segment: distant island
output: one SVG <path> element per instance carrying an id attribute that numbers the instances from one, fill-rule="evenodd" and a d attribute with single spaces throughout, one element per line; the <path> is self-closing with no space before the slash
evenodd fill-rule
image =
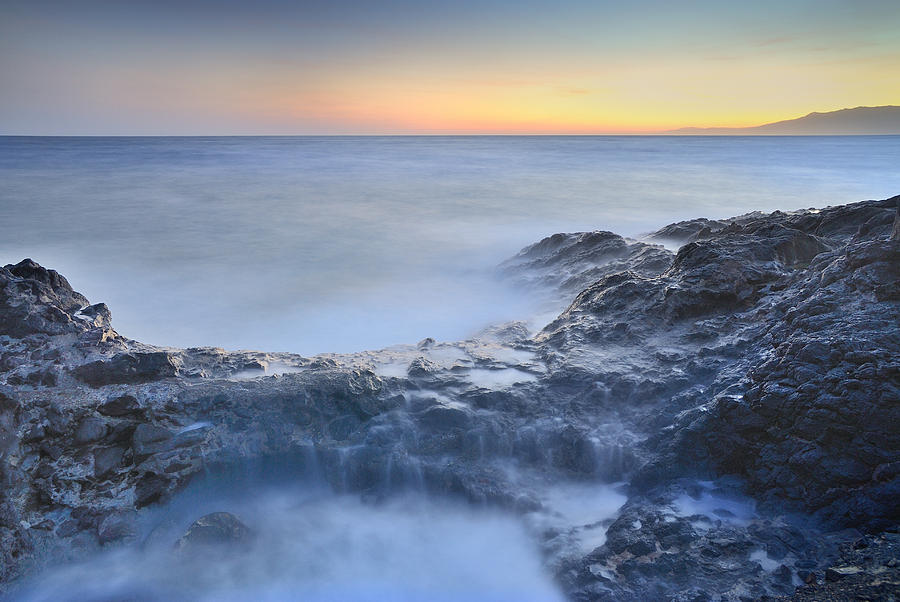
<path id="1" fill-rule="evenodd" d="M 900 135 L 900 106 L 891 106 L 859 107 L 827 112 L 813 112 L 803 117 L 751 127 L 738 128 L 722 127 L 701 128 L 689 127 L 663 132 L 675 135 Z"/>

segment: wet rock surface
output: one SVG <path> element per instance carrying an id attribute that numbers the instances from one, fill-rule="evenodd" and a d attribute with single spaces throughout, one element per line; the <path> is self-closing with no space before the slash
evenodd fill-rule
<path id="1" fill-rule="evenodd" d="M 127 339 L 112 329 L 109 309 L 77 294 L 63 277 L 28 260 L 0 269 L 0 592 L 47 564 L 78 557 L 95 548 L 134 545 L 143 519 L 200 476 L 257 464 L 319 479 L 335 491 L 377 500 L 401 491 L 419 491 L 497 507 L 522 516 L 541 543 L 546 563 L 571 600 L 739 600 L 789 596 L 896 595 L 895 561 L 900 492 L 900 224 L 896 198 L 835 207 L 672 224 L 638 242 L 605 232 L 554 235 L 524 250 L 501 267 L 504 276 L 551 305 L 566 300 L 558 317 L 536 334 L 520 323 L 495 326 L 472 340 L 450 343 L 429 340 L 379 351 L 309 358 L 288 354 L 157 348 Z M 222 512 L 198 519 L 177 545 L 188 548 L 205 537 L 239 541 L 253 528 Z M 614 487 L 623 501 L 610 511 L 589 496 L 577 518 L 564 511 L 566 501 L 549 493 L 571 483 Z M 655 241 L 683 244 L 675 254 Z"/>
<path id="2" fill-rule="evenodd" d="M 798 588 L 792 596 L 783 599 L 798 602 L 853 600 L 873 600 L 894 601 L 900 598 L 900 533 L 893 531 L 874 535 L 868 535 L 842 545 L 839 559 L 836 564 L 825 569 L 824 575 L 811 571 L 804 574 L 804 585 Z"/>

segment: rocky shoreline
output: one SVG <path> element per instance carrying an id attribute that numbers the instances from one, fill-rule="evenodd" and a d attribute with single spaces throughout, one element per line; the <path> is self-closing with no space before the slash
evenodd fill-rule
<path id="1" fill-rule="evenodd" d="M 446 343 L 433 340 L 366 353 L 320 356 L 153 347 L 127 339 L 112 329 L 110 310 L 76 293 L 63 276 L 27 260 L 0 269 L 0 593 L 15 597 L 23 579 L 49 566 L 111 548 L 141 545 L 147 513 L 166 504 L 192 482 L 251 464 L 320 480 L 334 490 L 377 501 L 408 490 L 495 507 L 522 516 L 540 543 L 546 565 L 570 600 L 650 600 L 844 599 L 844 594 L 895 600 L 900 589 L 896 555 L 900 496 L 900 197 L 834 207 L 671 224 L 637 242 L 606 232 L 553 235 L 527 248 L 501 266 L 501 274 L 529 294 L 569 306 L 537 334 L 518 323 L 496 326 L 468 341 Z M 548 491 L 569 483 L 613 486 L 625 503 L 618 511 L 570 521 L 561 515 Z"/>

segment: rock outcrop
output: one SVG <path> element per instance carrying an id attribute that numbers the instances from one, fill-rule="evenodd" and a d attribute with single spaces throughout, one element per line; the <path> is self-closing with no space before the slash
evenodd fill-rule
<path id="1" fill-rule="evenodd" d="M 226 472 L 238 487 L 249 464 L 258 476 L 272 473 L 319 481 L 334 490 L 376 499 L 411 490 L 504 508 L 536 526 L 560 515 L 548 490 L 562 483 L 619 484 L 628 501 L 612 515 L 587 504 L 594 520 L 533 529 L 551 570 L 572 600 L 741 599 L 805 594 L 817 582 L 831 594 L 858 579 L 840 567 L 860 565 L 845 545 L 893 546 L 900 513 L 900 222 L 897 198 L 838 207 L 675 223 L 637 242 L 606 232 L 554 235 L 522 251 L 502 266 L 503 275 L 551 305 L 567 298 L 568 307 L 540 332 L 530 334 L 520 322 L 488 329 L 481 338 L 455 343 L 429 341 L 375 352 L 316 356 L 157 348 L 124 338 L 112 329 L 109 309 L 84 298 L 61 276 L 28 260 L 0 269 L 0 588 L 15 588 L 21 576 L 104 547 L 138 545 L 140 524 L 192 482 Z M 249 541 L 253 528 L 224 513 L 200 517 L 176 547 L 187 549 L 200 540 Z M 676 253 L 648 240 L 682 244 Z M 599 530 L 605 542 L 586 536 Z"/>

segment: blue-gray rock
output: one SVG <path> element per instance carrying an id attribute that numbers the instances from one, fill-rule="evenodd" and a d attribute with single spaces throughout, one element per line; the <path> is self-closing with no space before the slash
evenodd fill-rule
<path id="1" fill-rule="evenodd" d="M 100 440 L 106 435 L 107 429 L 106 422 L 102 419 L 95 417 L 87 417 L 80 422 L 75 432 L 74 437 L 75 443 L 80 444 L 92 443 Z"/>

